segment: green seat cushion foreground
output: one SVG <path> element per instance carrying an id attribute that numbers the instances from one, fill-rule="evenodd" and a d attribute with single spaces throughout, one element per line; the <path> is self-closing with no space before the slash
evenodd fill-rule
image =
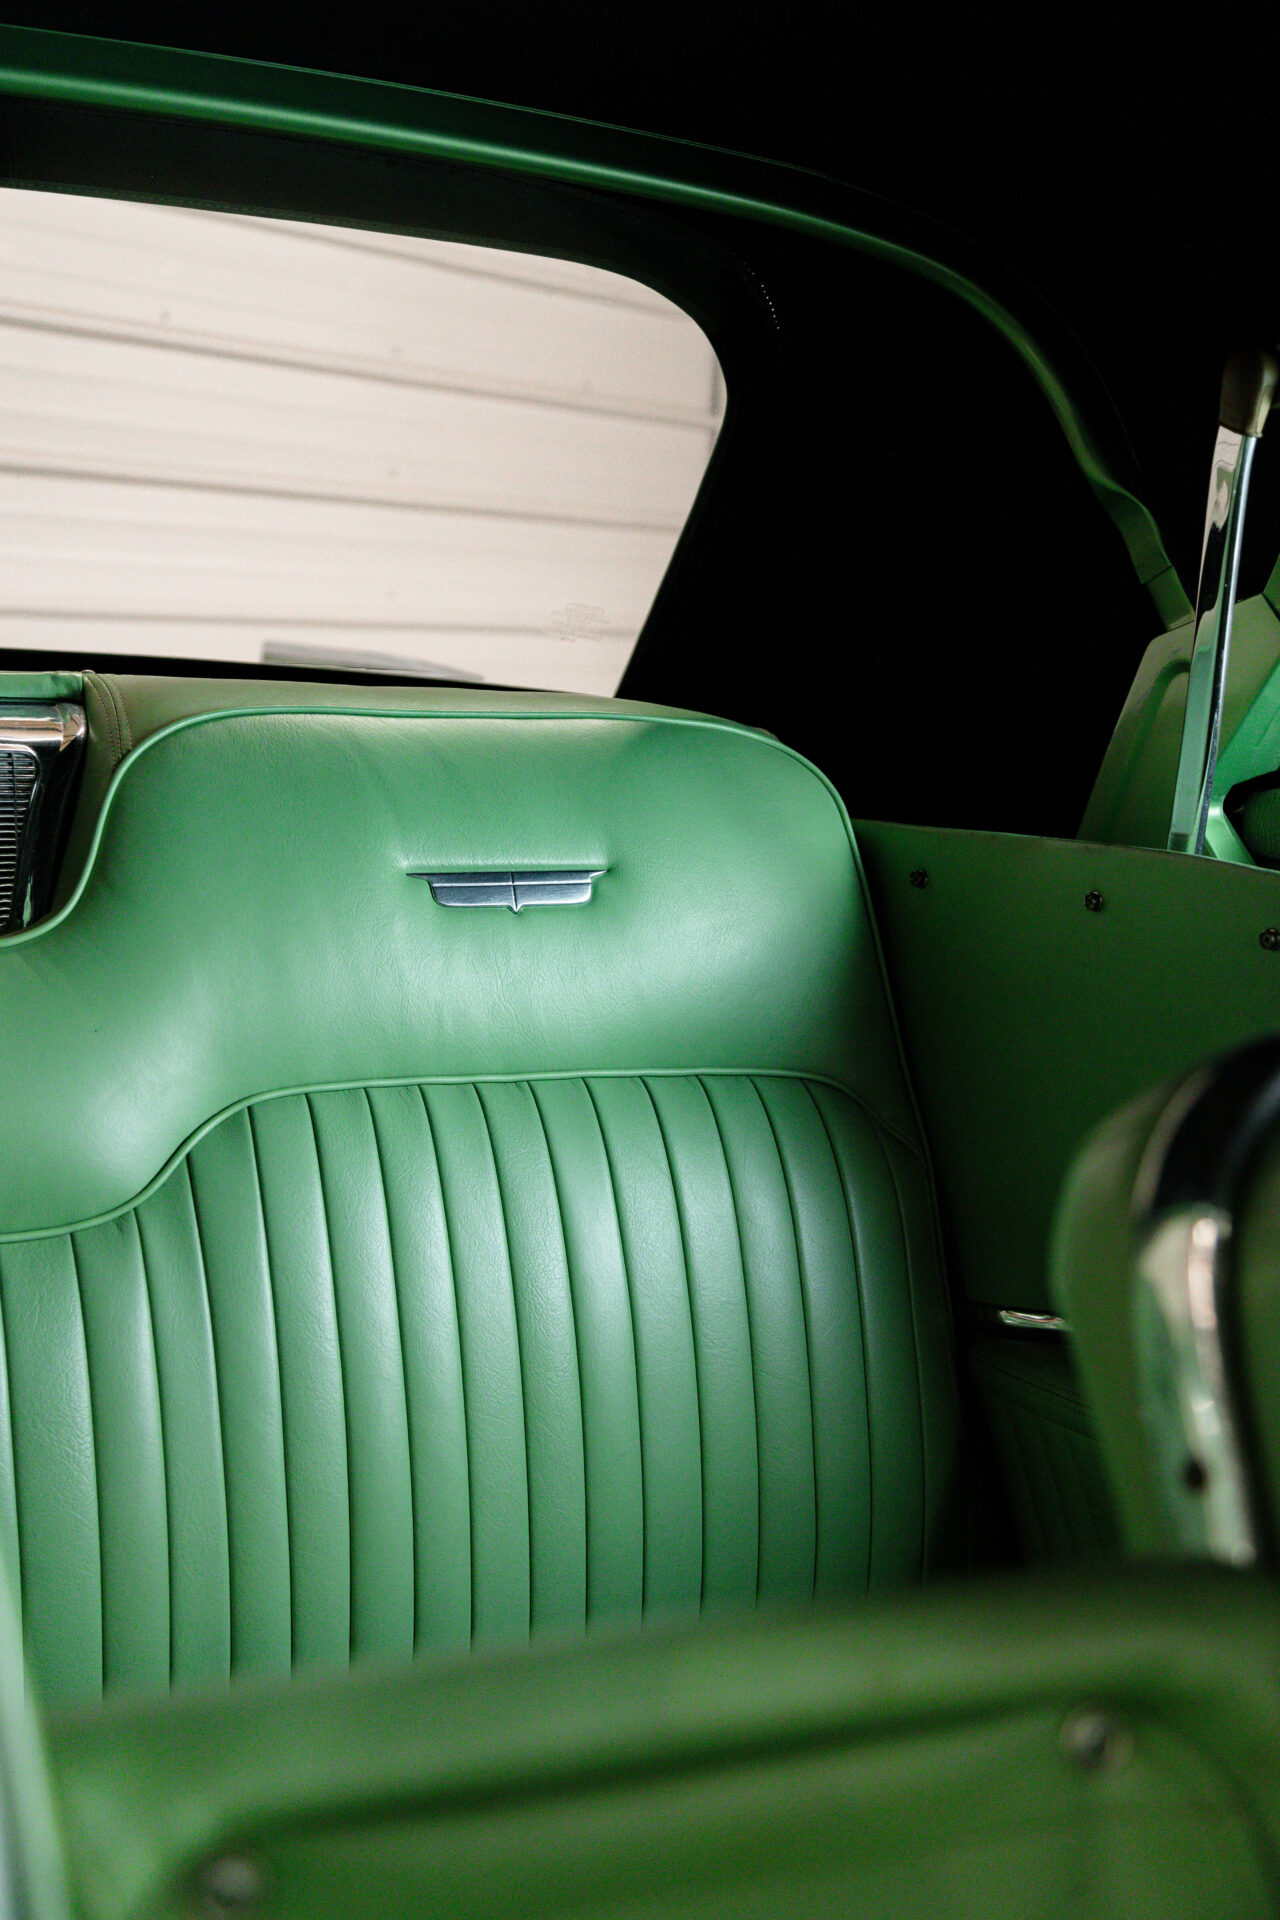
<path id="1" fill-rule="evenodd" d="M 51 1701 L 424 1649 L 444 1650 L 779 1597 L 858 1593 L 918 1579 L 945 1527 L 954 1436 L 949 1345 L 927 1178 L 848 824 L 828 785 L 790 752 L 744 730 L 618 708 L 559 714 L 512 696 L 484 715 L 474 697 L 423 714 L 264 710 L 178 718 L 120 759 L 79 887 L 55 919 L 0 944 L 0 1089 L 17 1149 L 0 1163 L 0 1292 L 6 1405 L 0 1418 L 0 1525 L 40 1686 Z M 562 908 L 455 910 L 438 905 L 421 872 L 600 869 L 591 901 Z M 51 1052 L 75 1063 L 28 1099 Z"/>
<path id="2" fill-rule="evenodd" d="M 485 1916 L 865 1916 L 865 1920 L 1144 1920 L 1274 1916 L 1280 1884 L 1280 1605 L 1270 1584 L 1214 1569 L 940 1587 L 822 1616 L 720 1623 L 590 1645 L 242 1686 L 142 1707 L 130 1700 L 52 1717 L 48 1749 L 78 1914 L 88 1917 L 221 1911 L 215 1889 L 262 1889 L 262 1912 L 294 1917 Z"/>

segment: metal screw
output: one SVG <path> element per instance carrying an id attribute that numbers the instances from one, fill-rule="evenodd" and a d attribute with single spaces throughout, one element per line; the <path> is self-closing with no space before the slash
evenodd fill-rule
<path id="1" fill-rule="evenodd" d="M 926 888 L 929 882 L 927 870 L 920 868 L 911 871 L 909 877 L 910 885 L 914 888 L 921 889 Z"/>
<path id="2" fill-rule="evenodd" d="M 1270 926 L 1263 930 L 1259 937 L 1259 944 L 1265 951 L 1272 952 L 1280 951 L 1280 928 Z"/>
<path id="3" fill-rule="evenodd" d="M 1132 1752 L 1132 1738 L 1126 1726 L 1109 1712 L 1093 1707 L 1082 1707 L 1071 1713 L 1063 1723 L 1060 1733 L 1060 1743 L 1067 1758 L 1083 1769 L 1093 1771 L 1120 1766 L 1128 1762 Z"/>
<path id="4" fill-rule="evenodd" d="M 1096 913 L 1103 910 L 1104 902 L 1103 896 L 1100 891 L 1093 889 L 1085 894 L 1084 903 L 1086 910 Z"/>
<path id="5" fill-rule="evenodd" d="M 197 1911 L 213 1920 L 225 1920 L 225 1916 L 246 1914 L 261 1902 L 266 1890 L 266 1876 L 261 1866 L 251 1858 L 241 1855 L 227 1854 L 216 1858 L 207 1864 L 198 1881 Z"/>

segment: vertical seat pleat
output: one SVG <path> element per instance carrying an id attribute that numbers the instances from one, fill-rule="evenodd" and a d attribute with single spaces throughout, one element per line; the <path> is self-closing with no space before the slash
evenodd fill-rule
<path id="1" fill-rule="evenodd" d="M 0 1277 L 0 1552 L 8 1576 L 15 1605 L 22 1607 L 22 1574 L 18 1517 L 17 1491 L 13 1447 L 13 1406 L 3 1303 L 4 1287 Z M 4 1251 L 0 1248 L 0 1276 L 2 1272 Z"/>
<path id="2" fill-rule="evenodd" d="M 718 1123 L 735 1203 L 751 1329 L 760 1486 L 759 1597 L 765 1599 L 812 1596 L 815 1559 L 814 1442 L 804 1307 L 796 1241 L 783 1171 L 760 1095 L 747 1077 L 709 1075 L 703 1082 Z"/>
<path id="3" fill-rule="evenodd" d="M 285 1465 L 292 1622 L 292 1658 L 295 1668 L 344 1663 L 350 1652 L 350 1527 L 345 1406 L 335 1296 L 314 1134 L 305 1100 L 290 1098 L 262 1102 L 250 1113 L 275 1309 Z"/>
<path id="4" fill-rule="evenodd" d="M 878 1508 L 879 1482 L 874 1483 L 860 1299 L 864 1274 L 879 1276 L 864 1266 L 854 1245 L 840 1177 L 823 1120 L 804 1082 L 762 1077 L 756 1084 L 773 1131 L 786 1182 L 793 1220 L 804 1296 L 813 1413 L 816 1526 L 814 1593 L 819 1598 L 867 1590 L 871 1539 L 883 1522 Z"/>
<path id="5" fill-rule="evenodd" d="M 632 1307 L 643 1475 L 643 1606 L 645 1618 L 696 1613 L 702 1600 L 702 1482 L 700 1422 L 692 1321 L 683 1247 L 670 1168 L 652 1100 L 640 1079 L 619 1076 L 593 1078 L 588 1087 L 606 1148 Z"/>
<path id="6" fill-rule="evenodd" d="M 478 1089 L 491 1140 L 509 1252 L 524 1393 L 530 1536 L 530 1619 L 532 1632 L 562 1633 L 585 1628 L 587 1600 L 586 1502 L 582 1434 L 581 1393 L 565 1243 L 545 1136 L 528 1083 L 499 1083 Z"/>
<path id="7" fill-rule="evenodd" d="M 469 1644 L 471 1625 L 470 1501 L 465 1410 L 457 1310 L 450 1240 L 429 1117 L 418 1086 L 371 1088 L 369 1098 L 383 1174 L 401 1329 L 413 1501 L 415 1645 L 426 1650 L 451 1650 Z"/>
<path id="8" fill-rule="evenodd" d="M 644 1495 L 635 1345 L 622 1246 L 603 1139 L 587 1087 L 580 1078 L 540 1082 L 533 1087 L 554 1170 L 572 1286 L 581 1375 L 587 1522 L 587 1623 L 640 1621 L 644 1596 Z"/>
<path id="9" fill-rule="evenodd" d="M 669 1159 L 686 1259 L 697 1371 L 703 1470 L 703 1606 L 712 1607 L 755 1598 L 758 1577 L 759 1489 L 755 1401 L 746 1292 L 734 1205 L 720 1133 L 704 1087 L 696 1078 L 672 1076 L 647 1080 Z"/>
<path id="10" fill-rule="evenodd" d="M 247 1111 L 234 1114 L 195 1145 L 189 1157 L 192 1189 L 201 1230 L 222 1417 L 230 1564 L 232 1666 L 237 1673 L 287 1673 L 292 1659 L 291 1597 L 283 1431 L 275 1317 L 254 1147 Z"/>
<path id="11" fill-rule="evenodd" d="M 163 1432 L 150 1305 L 136 1213 L 129 1213 L 72 1237 L 84 1321 L 98 1479 L 103 1595 L 103 1681 L 105 1689 L 165 1689 L 170 1670 L 169 1553 Z"/>
<path id="12" fill-rule="evenodd" d="M 848 1594 L 917 1578 L 930 1518 L 948 1480 L 940 1375 L 921 1377 L 919 1351 L 943 1331 L 919 1319 L 933 1310 L 921 1169 L 842 1092 L 782 1075 L 681 1074 L 360 1088 L 266 1099 L 214 1126 L 142 1204 L 99 1226 L 0 1247 L 0 1545 L 18 1575 L 36 1671 L 50 1700 L 266 1671 L 520 1639 L 764 1599 Z M 1093 1537 L 1074 1472 L 1054 1503 L 1074 1537 Z"/>
<path id="13" fill-rule="evenodd" d="M 529 1515 L 524 1410 L 514 1298 L 501 1202 L 489 1133 L 475 1085 L 425 1087 L 450 1232 L 456 1281 L 468 1439 L 471 1508 L 472 1634 L 475 1644 L 508 1642 L 526 1635 L 529 1627 Z"/>
<path id="14" fill-rule="evenodd" d="M 829 1140 L 856 1244 L 866 1348 L 865 1388 L 868 1420 L 874 1437 L 870 1586 L 874 1590 L 917 1580 L 922 1568 L 925 1508 L 922 1418 L 911 1291 L 902 1218 L 891 1166 L 877 1129 L 849 1096 L 816 1084 L 804 1091 Z"/>
<path id="15" fill-rule="evenodd" d="M 102 1595 L 97 1483 L 85 1340 L 74 1260 L 69 1236 L 6 1245 L 0 1267 L 12 1397 L 13 1439 L 26 1632 L 45 1698 L 52 1702 L 95 1695 L 102 1687 Z"/>
<path id="16" fill-rule="evenodd" d="M 387 1214 L 371 1112 L 364 1091 L 354 1090 L 309 1095 L 328 1230 L 344 1386 L 350 1502 L 351 1595 L 350 1628 L 352 1657 L 404 1655 L 412 1651 L 414 1634 L 413 1511 L 404 1371 Z"/>
<path id="17" fill-rule="evenodd" d="M 141 1250 L 151 1281 L 151 1308 L 165 1446 L 166 1501 L 170 1558 L 170 1678 L 175 1683 L 195 1683 L 229 1676 L 231 1656 L 231 1602 L 225 1471 L 216 1361 L 203 1260 L 188 1164 L 184 1162 L 137 1210 Z"/>

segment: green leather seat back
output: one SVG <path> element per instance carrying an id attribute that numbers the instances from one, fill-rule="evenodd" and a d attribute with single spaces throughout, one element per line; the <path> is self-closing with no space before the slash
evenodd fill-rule
<path id="1" fill-rule="evenodd" d="M 123 753 L 82 883 L 59 917 L 0 946 L 0 1083 L 21 1152 L 0 1162 L 0 1291 L 6 1403 L 0 1413 L 0 1522 L 39 1680 L 51 1699 L 503 1641 L 780 1598 L 855 1594 L 918 1579 L 946 1522 L 954 1429 L 948 1337 L 928 1182 L 848 824 L 829 787 L 794 755 L 744 730 L 611 706 L 556 715 L 515 695 L 485 716 L 472 695 L 418 715 L 261 711 L 172 721 Z M 603 868 L 590 904 L 520 912 L 441 908 L 420 871 Z M 36 1102 L 20 1098 L 50 1046 L 75 1062 Z"/>

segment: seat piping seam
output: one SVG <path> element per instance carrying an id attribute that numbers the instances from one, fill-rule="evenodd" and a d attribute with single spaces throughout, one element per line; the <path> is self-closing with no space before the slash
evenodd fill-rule
<path id="1" fill-rule="evenodd" d="M 217 1433 L 219 1467 L 222 1480 L 227 1553 L 227 1637 L 229 1674 L 235 1672 L 234 1564 L 232 1550 L 232 1520 L 227 1468 L 221 1373 L 218 1361 L 216 1329 L 194 1175 L 189 1160 L 186 1169 L 197 1255 L 209 1326 L 210 1354 L 218 1428 Z"/>
<path id="2" fill-rule="evenodd" d="M 484 1130 L 498 1197 L 498 1209 L 504 1245 L 511 1296 L 517 1367 L 520 1385 L 526 1505 L 526 1529 L 528 1564 L 528 1600 L 526 1632 L 532 1638 L 534 1616 L 534 1548 L 532 1476 L 530 1468 L 530 1455 L 527 1392 L 513 1254 L 507 1220 L 507 1207 L 490 1118 L 477 1086 L 474 1091 Z"/>
<path id="3" fill-rule="evenodd" d="M 277 1393 L 280 1410 L 281 1460 L 281 1480 L 285 1519 L 289 1600 L 288 1608 L 290 1641 L 289 1658 L 290 1671 L 294 1670 L 296 1641 L 295 1596 L 295 1546 L 293 1518 L 289 1487 L 289 1450 L 287 1436 L 284 1378 L 280 1336 L 279 1315 L 266 1214 L 266 1207 L 252 1107 L 247 1110 L 249 1140 L 259 1223 L 262 1237 L 265 1276 L 270 1303 L 275 1352 Z"/>
<path id="4" fill-rule="evenodd" d="M 864 1263 L 861 1256 L 858 1233 L 853 1218 L 853 1207 L 830 1126 L 813 1089 L 805 1082 L 805 1090 L 813 1106 L 827 1142 L 833 1168 L 842 1196 L 853 1263 L 862 1355 L 864 1421 L 866 1430 L 868 1467 L 868 1539 L 866 1592 L 870 1593 L 875 1554 L 875 1530 L 877 1514 L 876 1487 L 877 1450 L 874 1439 L 871 1412 L 871 1364 L 864 1292 Z M 904 1268 L 909 1269 L 905 1244 L 903 1251 Z"/>
<path id="5" fill-rule="evenodd" d="M 83 1285 L 74 1235 L 67 1235 L 68 1246 L 72 1265 L 84 1356 L 86 1395 L 88 1404 L 90 1441 L 93 1453 L 94 1475 L 95 1530 L 98 1545 L 99 1595 L 99 1687 L 101 1694 L 106 1694 L 108 1682 L 107 1651 L 107 1610 L 105 1545 L 103 1535 L 103 1506 L 100 1450 L 98 1442 L 98 1410 L 94 1396 L 90 1348 L 84 1310 Z"/>
<path id="6" fill-rule="evenodd" d="M 775 1120 L 757 1080 L 749 1082 L 756 1093 L 772 1137 L 788 1201 L 796 1263 L 798 1286 L 805 1340 L 806 1380 L 809 1401 L 814 1525 L 813 1565 L 811 1570 L 810 1595 L 816 1596 L 821 1512 L 819 1496 L 817 1416 L 814 1396 L 810 1324 L 806 1278 L 806 1265 L 801 1246 L 791 1174 L 783 1153 Z"/>
<path id="7" fill-rule="evenodd" d="M 578 1385 L 580 1428 L 583 1468 L 583 1505 L 584 1629 L 590 1618 L 592 1575 L 590 1545 L 590 1502 L 587 1466 L 588 1447 L 586 1409 L 578 1315 L 572 1263 L 570 1259 L 559 1179 L 544 1116 L 538 1099 L 536 1083 L 529 1081 L 528 1085 L 543 1138 L 556 1206 L 568 1291 L 568 1300 L 574 1339 L 575 1363 Z"/>
<path id="8" fill-rule="evenodd" d="M 647 1608 L 649 1588 L 649 1545 L 646 1521 L 646 1481 L 644 1405 L 640 1389 L 640 1360 L 631 1272 L 618 1202 L 618 1190 L 612 1156 L 598 1104 L 589 1080 L 584 1075 L 583 1084 L 593 1111 L 603 1150 L 618 1238 L 629 1311 L 633 1363 L 635 1380 L 640 1472 L 641 1552 L 641 1619 Z"/>
<path id="9" fill-rule="evenodd" d="M 757 1522 L 755 1599 L 758 1607 L 760 1598 L 763 1552 L 764 1517 L 763 1510 L 763 1477 L 761 1469 L 761 1445 L 755 1340 L 752 1320 L 745 1245 L 741 1227 L 736 1185 L 720 1119 L 703 1078 L 700 1074 L 696 1079 L 712 1118 L 724 1163 L 738 1250 L 745 1320 L 747 1329 L 752 1395 L 753 1427 L 756 1457 L 756 1502 Z"/>
<path id="10" fill-rule="evenodd" d="M 707 1513 L 706 1462 L 703 1435 L 703 1409 L 701 1375 L 699 1360 L 697 1328 L 693 1305 L 693 1288 L 684 1218 L 670 1147 L 657 1103 L 647 1079 L 641 1079 L 652 1105 L 665 1158 L 679 1235 L 689 1315 L 697 1416 L 700 1477 L 700 1535 L 701 1539 L 699 1613 L 703 1610 L 706 1581 Z"/>
<path id="11" fill-rule="evenodd" d="M 344 1439 L 344 1472 L 346 1484 L 348 1519 L 348 1660 L 353 1660 L 355 1625 L 355 1555 L 356 1545 L 353 1507 L 351 1462 L 352 1446 L 341 1316 L 338 1303 L 338 1282 L 334 1256 L 328 1201 L 318 1134 L 311 1096 L 305 1095 L 312 1137 L 322 1218 L 324 1225 L 326 1256 L 333 1307 L 335 1340 L 342 1400 Z"/>
<path id="12" fill-rule="evenodd" d="M 459 1301 L 455 1260 L 444 1174 L 436 1133 L 424 1085 L 417 1082 L 417 1089 L 426 1119 L 439 1186 L 451 1285 L 454 1302 L 454 1321 L 457 1339 L 467 1473 L 468 1549 L 469 1643 L 474 1645 L 475 1629 L 475 1516 L 472 1489 L 472 1440 L 465 1346 Z"/>

